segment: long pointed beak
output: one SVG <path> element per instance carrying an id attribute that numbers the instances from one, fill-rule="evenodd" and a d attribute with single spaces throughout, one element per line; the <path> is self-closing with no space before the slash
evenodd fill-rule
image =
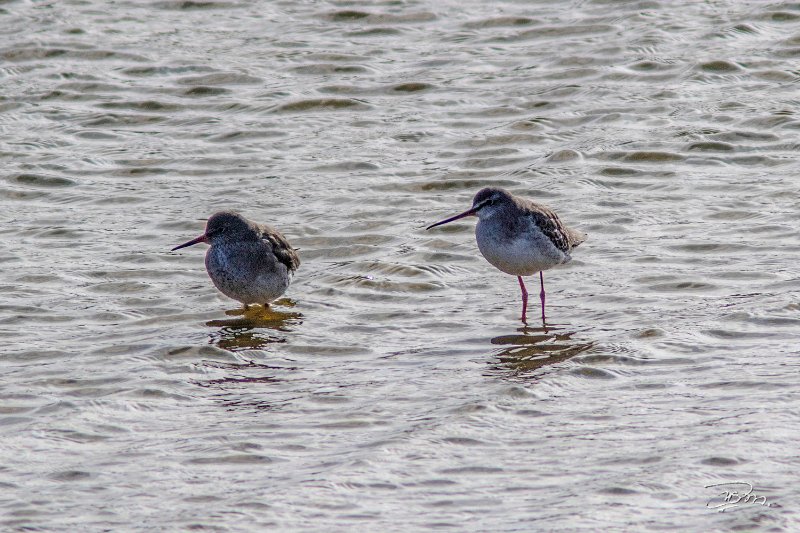
<path id="1" fill-rule="evenodd" d="M 435 223 L 427 227 L 426 230 L 428 230 L 434 227 L 448 223 L 468 216 L 475 216 L 477 210 L 476 208 L 472 208 L 464 212 L 454 216 Z"/>
<path id="2" fill-rule="evenodd" d="M 187 247 L 203 242 L 209 242 L 205 234 L 200 236 L 187 242 L 177 246 L 170 250 L 175 251 L 179 249 Z"/>

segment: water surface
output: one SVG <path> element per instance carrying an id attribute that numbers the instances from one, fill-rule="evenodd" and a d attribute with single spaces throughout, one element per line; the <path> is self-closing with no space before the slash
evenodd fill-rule
<path id="1" fill-rule="evenodd" d="M 800 9 L 796 3 L 727 1 L 421 2 L 90 2 L 7 2 L 0 5 L 0 191 L 5 250 L 0 259 L 1 408 L 0 525 L 9 530 L 209 529 L 366 530 L 790 530 L 798 528 L 797 439 L 800 279 L 797 272 L 800 121 L 797 116 Z M 553 206 L 565 222 L 590 234 L 567 267 L 547 272 L 549 323 L 519 323 L 519 285 L 480 258 L 469 220 L 427 232 L 425 225 L 468 208 L 474 192 L 491 184 Z M 302 266 L 285 298 L 269 313 L 243 313 L 209 284 L 199 246 L 171 254 L 168 249 L 201 233 L 205 217 L 224 207 L 276 226 L 301 250 Z M 708 508 L 713 483 L 748 480 L 772 505 L 746 505 L 721 513 Z"/>

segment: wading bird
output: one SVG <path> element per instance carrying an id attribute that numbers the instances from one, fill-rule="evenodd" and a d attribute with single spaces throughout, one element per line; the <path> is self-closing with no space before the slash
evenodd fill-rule
<path id="1" fill-rule="evenodd" d="M 427 230 L 468 216 L 477 216 L 479 220 L 476 226 L 476 238 L 479 250 L 488 262 L 503 272 L 517 276 L 522 293 L 523 306 L 521 320 L 526 323 L 528 293 L 522 278 L 539 272 L 541 285 L 540 297 L 543 323 L 545 319 L 545 293 L 542 271 L 571 261 L 571 250 L 585 240 L 585 234 L 564 226 L 554 211 L 545 206 L 516 196 L 501 188 L 487 187 L 477 193 L 469 210 L 426 227 Z"/>
<path id="2" fill-rule="evenodd" d="M 285 292 L 300 262 L 296 251 L 281 233 L 268 226 L 251 222 L 238 213 L 224 211 L 213 214 L 208 220 L 205 231 L 201 236 L 175 247 L 172 251 L 203 242 L 211 245 L 205 256 L 206 269 L 213 283 L 223 294 L 244 304 L 245 308 L 250 304 L 261 304 L 266 307 Z"/>

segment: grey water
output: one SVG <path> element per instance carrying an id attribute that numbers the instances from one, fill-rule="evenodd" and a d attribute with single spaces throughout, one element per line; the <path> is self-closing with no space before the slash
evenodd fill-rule
<path id="1" fill-rule="evenodd" d="M 0 343 L 0 529 L 13 531 L 187 530 L 388 531 L 692 531 L 800 529 L 797 443 L 800 436 L 800 275 L 798 271 L 800 200 L 800 3 L 668 0 L 539 2 L 503 1 L 17 1 L 0 2 Z M 549 320 L 521 324 L 519 285 L 479 256 L 470 220 L 425 232 L 425 225 L 468 208 L 475 191 L 492 184 L 553 207 L 565 223 L 589 234 L 569 265 L 545 273 Z M 300 250 L 302 264 L 286 296 L 269 311 L 247 311 L 215 290 L 204 271 L 201 245 L 170 254 L 170 248 L 202 233 L 205 218 L 223 208 L 276 227 Z M 714 499 L 730 481 L 748 482 L 763 499 L 719 511 Z M 532 310 L 539 304 L 531 279 Z"/>

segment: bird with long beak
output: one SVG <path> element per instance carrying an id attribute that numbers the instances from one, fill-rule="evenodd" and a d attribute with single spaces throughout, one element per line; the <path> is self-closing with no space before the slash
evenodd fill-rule
<path id="1" fill-rule="evenodd" d="M 481 253 L 488 262 L 505 273 L 517 276 L 521 291 L 523 304 L 521 320 L 526 323 L 528 293 L 522 278 L 539 272 L 541 285 L 540 299 L 543 323 L 545 319 L 545 292 L 543 278 L 543 271 L 570 261 L 572 249 L 584 241 L 586 235 L 563 225 L 554 211 L 543 205 L 515 196 L 502 188 L 488 187 L 479 191 L 474 197 L 472 207 L 462 213 L 430 225 L 428 229 L 470 216 L 477 216 L 479 220 L 475 230 L 478 247 Z"/>
<path id="2" fill-rule="evenodd" d="M 206 270 L 217 289 L 227 296 L 244 304 L 245 309 L 249 304 L 261 304 L 266 307 L 285 292 L 300 263 L 297 253 L 282 234 L 270 227 L 252 222 L 236 212 L 223 211 L 214 214 L 207 221 L 205 232 L 198 237 L 173 248 L 173 251 L 200 243 L 210 244 L 205 257 Z"/>

